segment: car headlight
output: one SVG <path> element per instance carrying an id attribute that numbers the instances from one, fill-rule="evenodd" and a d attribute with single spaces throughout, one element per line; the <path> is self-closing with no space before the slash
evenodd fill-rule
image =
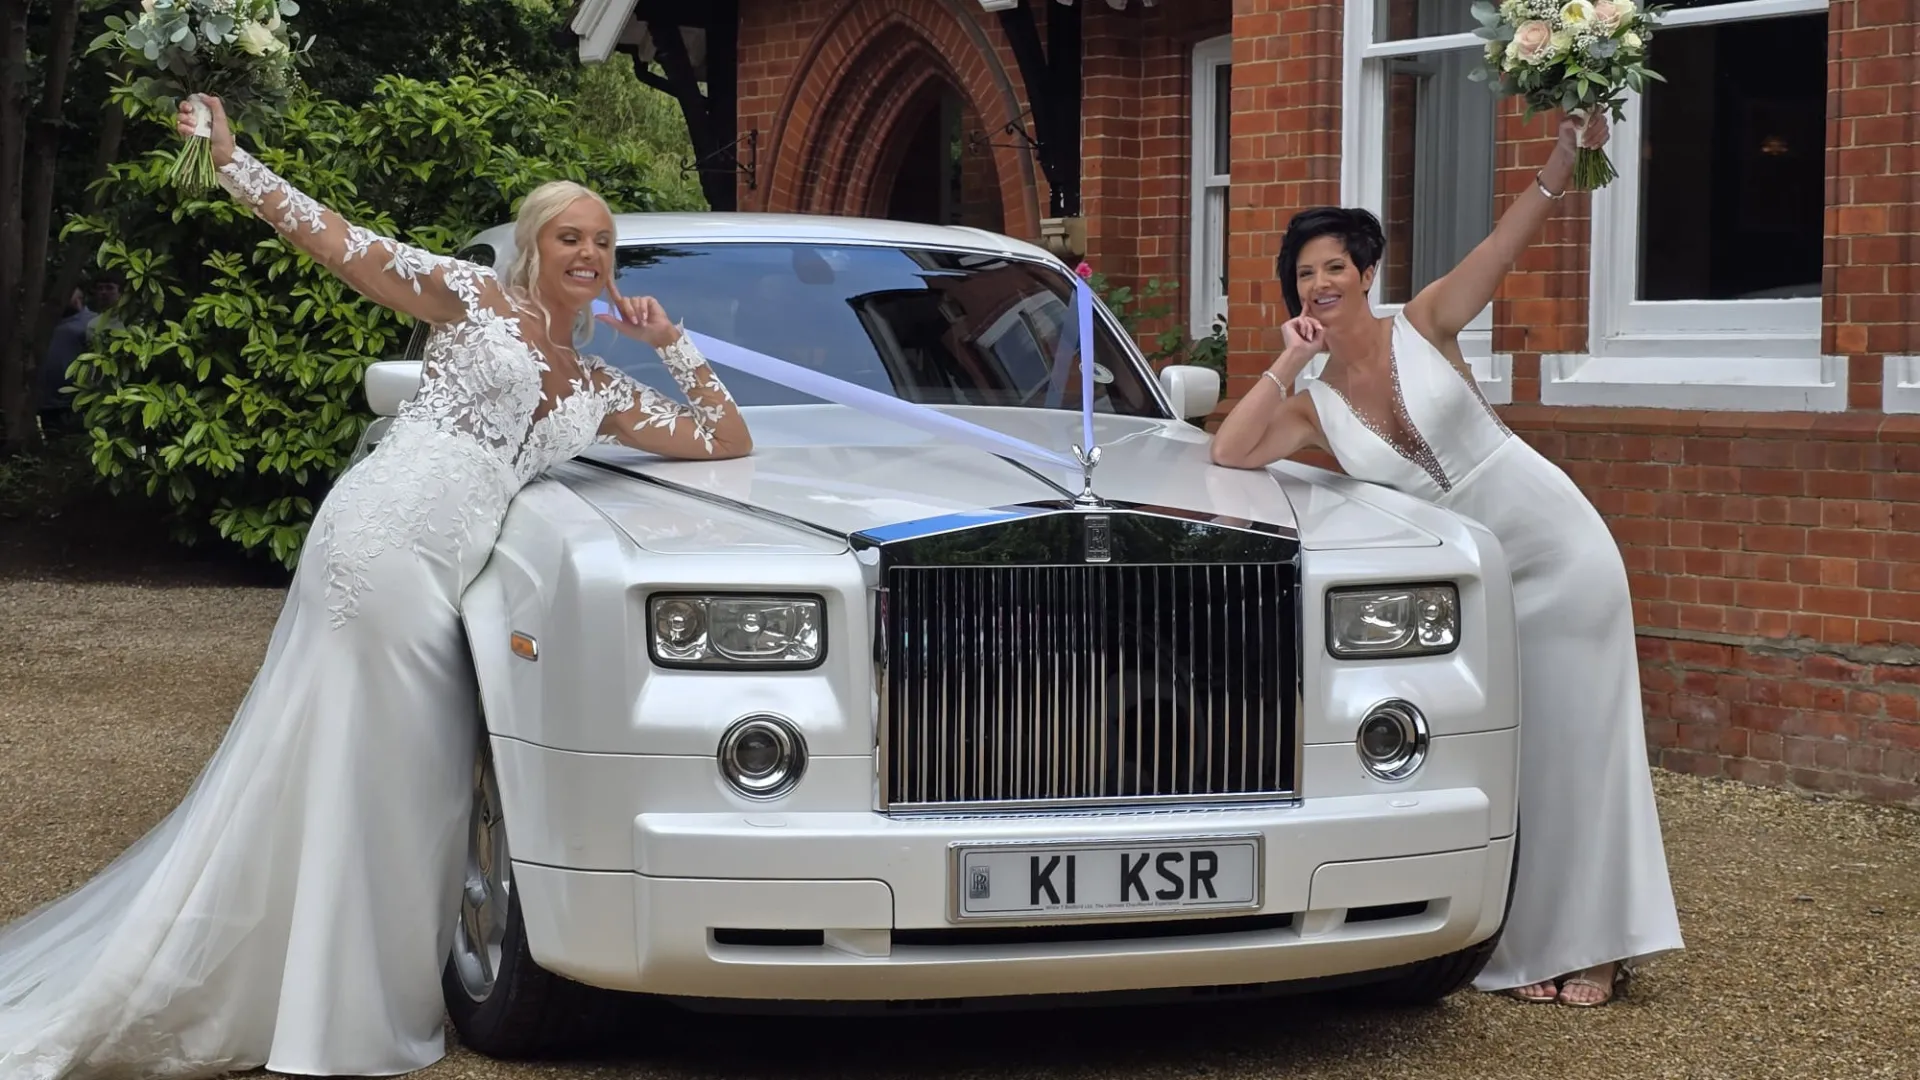
<path id="1" fill-rule="evenodd" d="M 649 647 L 657 664 L 675 667 L 755 668 L 804 668 L 819 664 L 824 650 L 824 606 L 818 598 L 673 594 L 651 597 L 649 615 Z"/>
<path id="2" fill-rule="evenodd" d="M 718 765 L 725 780 L 741 795 L 756 799 L 772 799 L 785 794 L 797 784 L 805 770 L 806 752 L 803 738 L 795 727 L 780 717 L 762 714 L 744 718 L 731 725 L 722 737 L 717 753 Z"/>
<path id="3" fill-rule="evenodd" d="M 1330 591 L 1328 602 L 1328 650 L 1334 657 L 1346 659 L 1420 656 L 1447 653 L 1457 646 L 1460 633 L 1457 589 L 1451 583 L 1413 586 L 1352 588 Z"/>

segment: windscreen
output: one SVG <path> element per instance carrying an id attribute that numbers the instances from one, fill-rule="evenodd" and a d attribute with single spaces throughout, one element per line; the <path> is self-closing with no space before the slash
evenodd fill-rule
<path id="1" fill-rule="evenodd" d="M 1081 410 L 1081 377 L 1074 348 L 1055 371 L 1061 332 L 1074 336 L 1071 277 L 1040 263 L 988 255 L 884 246 L 757 243 L 623 245 L 619 252 L 618 288 L 625 297 L 655 296 L 672 318 L 691 330 L 908 401 L 931 405 L 971 405 Z M 1098 317 L 1095 321 L 1095 411 L 1162 418 L 1165 414 L 1145 380 L 1151 378 Z M 598 324 L 588 351 L 669 394 L 677 390 L 654 350 Z M 819 399 L 722 366 L 716 370 L 743 406 L 813 403 Z"/>

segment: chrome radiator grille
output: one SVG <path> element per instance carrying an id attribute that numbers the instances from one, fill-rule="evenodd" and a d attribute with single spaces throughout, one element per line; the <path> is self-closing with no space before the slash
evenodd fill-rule
<path id="1" fill-rule="evenodd" d="M 1288 563 L 1224 565 L 1120 565 L 896 567 L 887 570 L 884 600 L 883 800 L 890 809 L 940 808 L 1011 809 L 1036 805 L 1107 805 L 1286 797 L 1295 787 L 1295 568 Z"/>

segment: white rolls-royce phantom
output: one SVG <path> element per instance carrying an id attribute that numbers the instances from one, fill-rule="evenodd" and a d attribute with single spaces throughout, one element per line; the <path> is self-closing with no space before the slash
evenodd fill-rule
<path id="1" fill-rule="evenodd" d="M 1093 414 L 1098 468 L 1065 471 L 985 450 L 718 365 L 752 425 L 754 453 L 725 463 L 666 461 L 609 444 L 553 470 L 520 493 L 463 608 L 479 689 L 470 869 L 444 988 L 462 1041 L 495 1056 L 539 1053 L 603 995 L 645 994 L 703 1008 L 841 1008 L 911 1001 L 1000 1006 L 1135 991 L 1196 995 L 1355 987 L 1387 1001 L 1430 1002 L 1468 985 L 1499 940 L 1517 844 L 1517 647 L 1507 565 L 1486 529 L 1433 506 L 1300 464 L 1247 472 L 1211 466 L 1201 418 L 1219 401 L 1219 377 L 1203 367 L 1153 369 L 1105 308 L 1096 315 Z M 817 217 L 646 214 L 619 217 L 619 291 L 655 297 L 690 330 L 1068 455 L 1083 438 L 1081 381 L 1059 378 L 1058 343 L 1075 325 L 1073 273 L 1043 249 L 975 230 Z M 674 385 L 652 350 L 601 328 L 590 351 L 668 393 Z M 374 412 L 389 416 L 418 383 L 415 359 L 374 364 L 365 384 Z M 511 228 L 482 233 L 464 256 L 504 267 Z"/>

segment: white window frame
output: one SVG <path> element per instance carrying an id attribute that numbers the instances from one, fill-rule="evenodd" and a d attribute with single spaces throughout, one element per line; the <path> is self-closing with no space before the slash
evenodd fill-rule
<path id="1" fill-rule="evenodd" d="M 1471 32 L 1382 42 L 1373 41 L 1377 7 L 1385 0 L 1346 0 L 1343 42 L 1341 191 L 1344 204 L 1367 208 L 1384 219 L 1387 62 L 1396 58 L 1441 51 L 1485 51 L 1485 42 Z M 1490 303 L 1459 333 L 1458 344 L 1488 402 L 1505 405 L 1512 402 L 1512 356 L 1492 352 L 1492 307 Z M 1376 312 L 1387 316 L 1396 313 L 1405 305 L 1384 303 L 1380 298 L 1381 278 L 1376 274 L 1371 297 Z M 1322 355 L 1302 375 L 1316 378 L 1325 362 Z M 1490 146 L 1486 164 L 1491 174 L 1494 170 L 1495 148 Z M 1467 85 L 1468 91 L 1492 95 L 1483 85 Z"/>
<path id="2" fill-rule="evenodd" d="M 1883 412 L 1890 414 L 1920 414 L 1920 356 L 1886 356 L 1883 361 Z"/>
<path id="3" fill-rule="evenodd" d="M 1592 196 L 1590 329 L 1587 355 L 1549 355 L 1542 358 L 1541 400 L 1547 404 L 1640 406 L 1763 411 L 1841 411 L 1847 408 L 1847 359 L 1821 355 L 1822 298 L 1656 302 L 1635 300 L 1640 217 L 1642 97 L 1629 93 L 1609 151 L 1619 177 Z M 1668 11 L 1661 26 L 1671 28 L 1819 13 L 1828 10 L 1828 0 L 1745 0 L 1716 6 Z"/>
<path id="4" fill-rule="evenodd" d="M 1214 89 L 1218 68 L 1232 65 L 1232 36 L 1228 34 L 1198 42 L 1192 50 L 1191 107 L 1192 117 L 1190 215 L 1189 332 L 1202 338 L 1211 332 L 1215 322 L 1227 317 L 1227 293 L 1223 283 L 1227 275 L 1228 253 L 1221 249 L 1214 258 L 1213 250 L 1229 210 L 1230 173 L 1214 173 L 1216 120 Z"/>

